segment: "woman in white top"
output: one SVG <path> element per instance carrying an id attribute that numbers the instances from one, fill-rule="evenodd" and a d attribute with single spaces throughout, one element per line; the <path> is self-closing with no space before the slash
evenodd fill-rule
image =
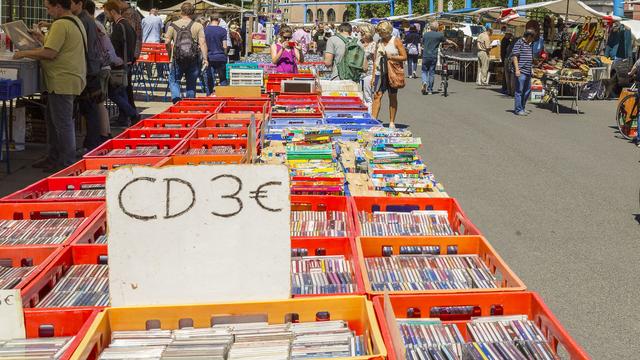
<path id="1" fill-rule="evenodd" d="M 384 93 L 388 91 L 389 95 L 389 109 L 390 127 L 395 127 L 395 120 L 398 104 L 397 95 L 398 89 L 390 87 L 388 67 L 384 60 L 391 62 L 399 63 L 401 67 L 403 63 L 407 58 L 407 54 L 402 42 L 398 37 L 392 36 L 393 28 L 389 22 L 385 21 L 380 23 L 376 26 L 376 30 L 381 39 L 377 43 L 374 66 L 374 83 L 373 87 L 375 91 L 372 107 L 372 116 L 377 119 L 381 105 L 381 99 Z M 404 70 L 401 75 L 404 76 Z"/>
<path id="2" fill-rule="evenodd" d="M 370 24 L 365 24 L 360 26 L 360 41 L 365 51 L 365 63 L 362 81 L 363 93 L 363 99 L 368 108 L 368 111 L 371 112 L 373 99 L 373 72 L 375 56 L 376 44 L 373 40 L 373 37 L 375 33 L 375 28 Z"/>

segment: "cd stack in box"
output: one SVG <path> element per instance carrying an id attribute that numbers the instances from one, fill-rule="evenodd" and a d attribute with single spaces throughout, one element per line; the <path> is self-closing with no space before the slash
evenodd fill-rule
<path id="1" fill-rule="evenodd" d="M 12 289 L 13 287 L 21 282 L 23 278 L 27 277 L 30 273 L 37 268 L 34 266 L 10 267 L 0 266 L 0 289 Z"/>
<path id="2" fill-rule="evenodd" d="M 63 243 L 83 221 L 83 218 L 54 218 L 52 219 L 4 220 L 0 220 L 0 246 L 32 245 L 59 244 Z"/>
<path id="3" fill-rule="evenodd" d="M 549 346 L 547 340 L 535 323 L 523 315 L 514 316 L 496 316 L 475 318 L 467 324 L 467 329 L 473 342 L 466 344 L 464 348 L 464 357 L 470 359 L 547 359 L 551 360 L 559 358 Z"/>
<path id="4" fill-rule="evenodd" d="M 105 197 L 107 191 L 104 189 L 104 185 L 100 185 L 101 188 L 92 189 L 74 190 L 63 190 L 49 191 L 42 194 L 38 199 L 70 199 L 93 198 L 98 198 Z"/>
<path id="5" fill-rule="evenodd" d="M 252 323 L 215 325 L 211 328 L 171 330 L 113 331 L 111 344 L 102 353 L 99 359 L 104 360 L 147 359 L 217 359 L 226 360 L 249 359 L 272 359 L 279 360 L 347 357 L 369 354 L 363 336 L 357 336 L 344 321 L 325 321 L 308 323 L 282 324 Z"/>
<path id="6" fill-rule="evenodd" d="M 297 323 L 291 324 L 291 329 L 294 337 L 291 347 L 291 360 L 301 359 L 322 358 L 349 357 L 360 356 L 368 354 L 363 336 L 359 336 L 349 329 L 348 324 L 343 321 L 333 321 L 302 323 Z"/>
<path id="7" fill-rule="evenodd" d="M 497 288 L 498 281 L 478 255 L 394 255 L 386 257 L 373 257 L 365 258 L 365 264 L 368 278 L 374 291 L 411 291 L 449 289 L 476 289 Z"/>
<path id="8" fill-rule="evenodd" d="M 462 351 L 465 341 L 457 326 L 453 324 L 444 324 L 438 319 L 397 319 L 397 323 L 400 331 L 405 348 L 405 352 L 407 360 L 458 360 L 462 359 Z"/>
<path id="9" fill-rule="evenodd" d="M 85 177 L 96 176 L 105 176 L 108 174 L 109 170 L 107 169 L 87 169 L 89 170 L 85 170 L 77 176 Z"/>
<path id="10" fill-rule="evenodd" d="M 308 127 L 303 126 L 297 127 L 287 127 L 281 131 L 282 139 L 288 142 L 292 142 L 302 144 L 311 144 L 326 143 L 332 141 L 333 138 L 341 135 L 342 131 L 339 127 L 326 125 L 316 125 L 318 126 Z"/>
<path id="11" fill-rule="evenodd" d="M 298 237 L 344 237 L 348 236 L 346 227 L 347 219 L 347 213 L 339 211 L 291 211 L 291 220 L 290 224 L 291 236 Z"/>
<path id="12" fill-rule="evenodd" d="M 292 286 L 292 295 L 347 293 L 352 293 L 357 291 L 355 279 L 353 274 L 351 262 L 342 255 L 337 255 L 333 256 L 315 256 L 293 257 L 291 266 Z"/>
<path id="13" fill-rule="evenodd" d="M 20 360 L 25 359 L 61 359 L 64 354 L 73 340 L 73 337 L 51 337 L 49 338 L 15 339 L 4 342 L 0 341 L 0 359 Z"/>
<path id="14" fill-rule="evenodd" d="M 100 235 L 95 241 L 94 244 L 107 244 L 107 236 L 106 234 L 102 234 L 104 235 Z"/>
<path id="15" fill-rule="evenodd" d="M 218 155 L 239 154 L 245 154 L 247 150 L 243 149 L 237 149 L 231 146 L 213 146 L 209 148 L 192 148 L 187 151 L 184 155 Z"/>
<path id="16" fill-rule="evenodd" d="M 138 156 L 167 156 L 171 153 L 172 149 L 160 149 L 154 146 L 141 146 L 134 149 L 113 149 L 103 156 L 129 156 L 133 157 Z"/>
<path id="17" fill-rule="evenodd" d="M 48 295 L 47 294 L 37 306 L 39 308 L 74 307 L 87 306 L 109 306 L 108 265 L 94 264 L 82 264 L 80 265 L 72 265 L 64 276 L 60 280 Z"/>
<path id="18" fill-rule="evenodd" d="M 335 151 L 332 143 L 314 144 L 307 145 L 295 143 L 286 145 L 286 150 L 287 162 L 290 169 L 291 185 L 291 194 L 340 195 L 344 195 L 344 173 L 335 159 Z"/>
<path id="19" fill-rule="evenodd" d="M 453 236 L 459 234 L 452 229 L 448 219 L 448 212 L 437 210 L 417 210 L 409 212 L 378 212 L 368 213 L 363 211 L 358 214 L 362 236 Z"/>

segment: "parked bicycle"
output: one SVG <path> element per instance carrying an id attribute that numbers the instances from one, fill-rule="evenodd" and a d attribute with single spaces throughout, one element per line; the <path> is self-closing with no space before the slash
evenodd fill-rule
<path id="1" fill-rule="evenodd" d="M 638 114 L 640 99 L 640 93 L 637 88 L 637 84 L 635 82 L 628 90 L 627 92 L 623 91 L 621 94 L 621 99 L 618 104 L 616 115 L 616 124 L 621 135 L 625 138 L 630 140 L 637 134 L 638 128 Z"/>

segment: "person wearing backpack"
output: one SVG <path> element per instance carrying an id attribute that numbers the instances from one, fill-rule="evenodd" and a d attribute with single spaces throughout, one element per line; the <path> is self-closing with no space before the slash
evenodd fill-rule
<path id="1" fill-rule="evenodd" d="M 359 82 L 366 65 L 364 50 L 362 46 L 357 39 L 351 37 L 352 31 L 352 26 L 348 23 L 342 23 L 338 28 L 338 33 L 330 38 L 327 42 L 325 51 L 324 60 L 325 65 L 332 68 L 331 79 L 350 80 L 355 82 Z"/>
<path id="2" fill-rule="evenodd" d="M 74 100 L 85 89 L 86 81 L 85 39 L 86 35 L 81 21 L 70 12 L 71 0 L 44 0 L 44 6 L 51 17 L 55 20 L 51 25 L 46 37 L 36 27 L 31 33 L 34 38 L 44 44 L 41 48 L 14 52 L 14 59 L 30 58 L 40 61 L 46 93 L 46 103 L 45 118 L 47 125 L 47 134 L 48 152 L 45 157 L 31 165 L 36 168 L 41 168 L 48 172 L 52 172 L 73 164 L 76 160 L 76 150 L 75 127 L 73 116 Z"/>
<path id="3" fill-rule="evenodd" d="M 389 92 L 389 111 L 390 127 L 395 127 L 395 121 L 398 105 L 397 93 L 399 89 L 405 86 L 403 63 L 407 58 L 407 53 L 399 37 L 393 36 L 393 26 L 387 21 L 383 21 L 376 26 L 376 30 L 380 37 L 376 47 L 374 67 L 374 86 L 375 92 L 372 107 L 372 116 L 377 119 L 380 110 L 382 97 L 385 92 Z"/>
<path id="4" fill-rule="evenodd" d="M 195 98 L 197 81 L 201 68 L 208 68 L 208 60 L 206 55 L 208 52 L 205 36 L 204 27 L 200 23 L 193 20 L 192 17 L 195 12 L 195 8 L 193 4 L 186 2 L 181 5 L 181 18 L 173 22 L 165 34 L 165 41 L 171 57 L 169 80 L 169 85 L 171 92 L 172 100 L 173 104 L 182 99 L 180 83 L 184 75 L 186 79 L 186 98 Z"/>

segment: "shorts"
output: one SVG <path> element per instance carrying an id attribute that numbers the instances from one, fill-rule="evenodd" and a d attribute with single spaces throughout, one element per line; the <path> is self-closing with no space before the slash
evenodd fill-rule
<path id="1" fill-rule="evenodd" d="M 382 93 L 389 92 L 389 94 L 396 94 L 398 93 L 398 89 L 392 88 L 389 86 L 388 81 L 381 81 L 381 77 L 379 74 L 375 75 L 374 86 L 374 92 L 378 92 Z"/>

